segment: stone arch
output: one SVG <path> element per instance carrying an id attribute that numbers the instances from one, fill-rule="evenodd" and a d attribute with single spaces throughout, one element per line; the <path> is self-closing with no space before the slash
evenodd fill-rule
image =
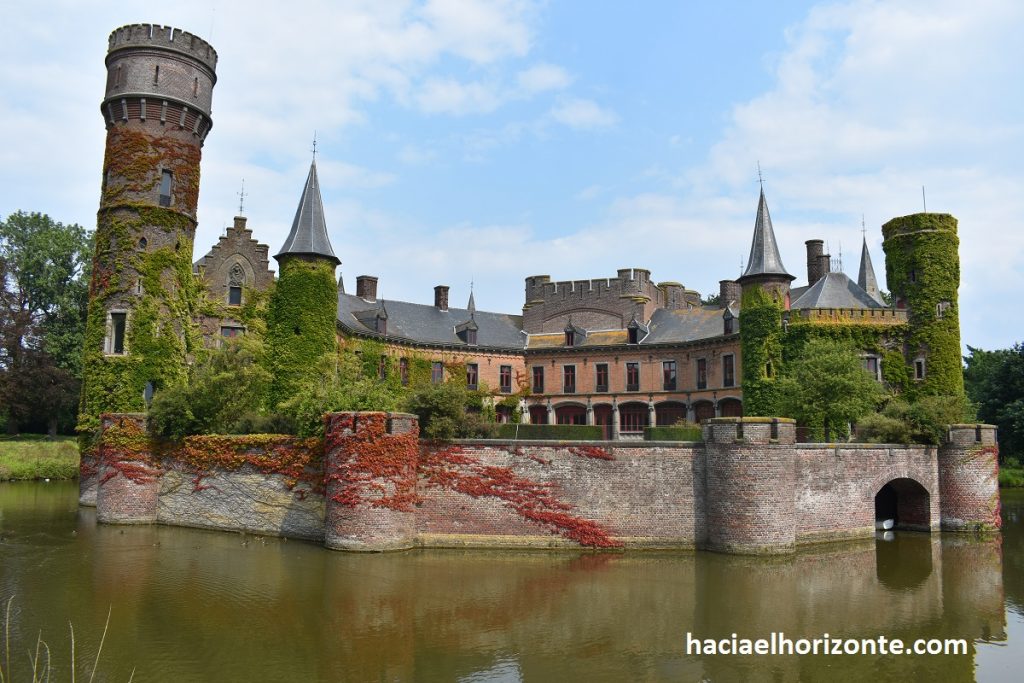
<path id="1" fill-rule="evenodd" d="M 687 420 L 687 405 L 679 401 L 663 401 L 655 405 L 656 419 L 657 426 L 672 426 L 678 422 Z"/>
<path id="2" fill-rule="evenodd" d="M 714 404 L 709 400 L 698 400 L 693 403 L 693 406 L 695 422 L 700 423 L 704 420 L 715 417 L 715 411 Z"/>
<path id="3" fill-rule="evenodd" d="M 627 402 L 619 405 L 620 435 L 642 435 L 645 427 L 649 426 L 649 407 L 647 403 L 643 402 Z"/>
<path id="4" fill-rule="evenodd" d="M 720 417 L 743 417 L 743 412 L 742 403 L 740 399 L 735 397 L 724 397 L 718 401 Z"/>
<path id="5" fill-rule="evenodd" d="M 536 404 L 529 406 L 528 411 L 531 424 L 548 424 L 548 415 L 547 406 Z"/>
<path id="6" fill-rule="evenodd" d="M 924 485 L 911 477 L 896 477 L 888 480 L 880 487 L 876 487 L 874 498 L 875 520 L 895 519 L 895 529 L 929 531 L 932 526 L 932 495 Z"/>
<path id="7" fill-rule="evenodd" d="M 222 274 L 225 287 L 236 286 L 246 286 L 251 287 L 255 285 L 256 281 L 255 271 L 252 265 L 244 255 L 238 254 L 234 254 L 225 260 Z M 237 282 L 237 272 L 240 268 L 242 272 L 242 282 Z"/>
<path id="8" fill-rule="evenodd" d="M 578 402 L 563 402 L 554 406 L 556 424 L 567 424 L 586 425 L 586 406 Z"/>
<path id="9" fill-rule="evenodd" d="M 603 439 L 610 440 L 613 438 L 613 406 L 608 403 L 593 404 L 594 416 L 594 424 L 602 427 L 603 435 Z"/>

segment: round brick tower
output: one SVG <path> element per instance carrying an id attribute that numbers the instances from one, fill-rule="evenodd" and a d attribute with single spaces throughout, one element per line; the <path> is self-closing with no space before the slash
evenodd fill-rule
<path id="1" fill-rule="evenodd" d="M 947 214 L 920 213 L 892 219 L 882 226 L 886 264 L 887 283 L 897 308 L 908 310 L 909 331 L 905 352 L 911 379 L 911 392 L 916 395 L 964 395 L 958 304 L 959 269 L 957 219 Z"/>
<path id="2" fill-rule="evenodd" d="M 183 378 L 188 358 L 201 341 L 193 323 L 197 286 L 192 274 L 192 247 L 195 230 L 202 144 L 212 125 L 210 115 L 217 54 L 207 42 L 187 32 L 159 25 L 137 24 L 117 28 L 108 39 L 106 94 L 100 107 L 107 132 L 84 354 L 84 380 L 81 408 L 81 426 L 94 432 L 102 412 L 141 412 L 154 391 Z"/>

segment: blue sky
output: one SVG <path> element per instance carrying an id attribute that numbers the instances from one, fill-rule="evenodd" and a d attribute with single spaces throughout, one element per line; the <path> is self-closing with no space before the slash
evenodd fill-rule
<path id="1" fill-rule="evenodd" d="M 612 276 L 619 267 L 647 267 L 657 281 L 673 280 L 704 293 L 717 291 L 719 279 L 735 277 L 748 251 L 758 192 L 758 161 L 785 264 L 800 284 L 806 280 L 803 240 L 821 237 L 854 277 L 860 252 L 862 214 L 879 278 L 885 279 L 880 227 L 889 218 L 921 210 L 921 185 L 926 187 L 929 210 L 949 212 L 961 219 L 961 316 L 965 344 L 998 349 L 1024 339 L 1014 293 L 1024 291 L 1024 95 L 1019 70 L 1024 61 L 1024 4 L 1012 0 L 752 3 L 504 1 L 217 3 L 182 1 L 140 11 L 138 6 L 83 2 L 16 3 L 5 8 L 0 34 L 0 214 L 32 209 L 91 227 L 98 202 L 104 131 L 98 108 L 103 92 L 106 38 L 116 26 L 143 21 L 174 25 L 209 39 L 220 54 L 211 132 L 204 149 L 196 258 L 207 250 L 236 212 L 243 177 L 249 228 L 276 253 L 287 233 L 309 165 L 314 130 L 329 232 L 349 288 L 360 273 L 378 275 L 383 297 L 430 303 L 434 284 L 450 284 L 453 303 L 466 300 L 472 280 L 480 309 L 519 312 L 525 276 L 546 273 L 558 280 Z"/>

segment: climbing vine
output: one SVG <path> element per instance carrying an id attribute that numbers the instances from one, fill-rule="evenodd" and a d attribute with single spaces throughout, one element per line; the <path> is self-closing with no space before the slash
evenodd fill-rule
<path id="1" fill-rule="evenodd" d="M 101 485 L 120 474 L 125 478 L 137 484 L 152 483 L 159 474 L 160 469 L 157 461 L 152 452 L 149 438 L 141 424 L 134 418 L 123 416 L 108 416 L 112 423 L 104 429 L 96 448 L 99 468 L 106 468 L 99 484 Z"/>
<path id="2" fill-rule="evenodd" d="M 910 313 L 905 360 L 912 371 L 915 358 L 927 359 L 924 379 L 911 381 L 907 388 L 912 397 L 930 395 L 963 396 L 964 392 L 958 309 L 959 263 L 956 219 L 948 214 L 916 214 L 893 219 L 883 226 L 887 282 L 896 300 L 905 304 Z"/>
<path id="3" fill-rule="evenodd" d="M 558 499 L 553 493 L 551 484 L 539 483 L 518 475 L 511 468 L 482 464 L 480 460 L 466 453 L 462 447 L 457 445 L 444 447 L 427 447 L 420 457 L 420 473 L 425 485 L 449 490 L 476 498 L 487 497 L 498 499 L 521 516 L 584 546 L 603 548 L 621 547 L 621 543 L 611 538 L 607 530 L 595 521 L 586 519 L 572 513 L 573 506 Z M 596 457 L 596 454 L 581 454 L 585 457 Z M 543 460 L 533 459 L 543 465 Z"/>
<path id="4" fill-rule="evenodd" d="M 776 416 L 778 412 L 778 395 L 776 381 L 783 359 L 781 339 L 782 304 L 757 285 L 744 288 L 741 305 L 741 325 L 740 332 L 744 402 L 744 414 L 752 416 Z"/>
<path id="5" fill-rule="evenodd" d="M 301 492 L 323 493 L 323 441 L 317 438 L 302 439 L 288 436 L 268 434 L 251 435 L 200 435 L 187 437 L 180 443 L 166 443 L 161 454 L 183 465 L 185 469 L 195 475 L 193 482 L 194 489 L 202 490 L 201 480 L 213 469 L 235 471 L 246 465 L 262 473 L 284 476 L 287 488 L 293 489 L 300 484 L 306 484 Z"/>
<path id="6" fill-rule="evenodd" d="M 274 377 L 270 398 L 272 407 L 292 397 L 304 380 L 313 370 L 325 355 L 335 351 L 337 347 L 336 327 L 337 287 L 334 277 L 335 264 L 327 258 L 310 258 L 294 255 L 281 258 L 280 276 L 269 302 L 267 317 L 267 337 L 269 369 Z"/>
<path id="7" fill-rule="evenodd" d="M 329 418 L 333 421 L 327 432 L 325 448 L 332 455 L 324 473 L 327 489 L 335 492 L 331 496 L 333 501 L 350 508 L 365 506 L 411 512 L 416 502 L 416 472 L 418 448 L 418 429 L 401 434 L 388 434 L 387 429 L 388 414 L 384 413 L 349 413 Z"/>

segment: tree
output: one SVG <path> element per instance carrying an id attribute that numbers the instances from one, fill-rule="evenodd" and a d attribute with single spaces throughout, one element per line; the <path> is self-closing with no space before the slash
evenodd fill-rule
<path id="1" fill-rule="evenodd" d="M 1010 349 L 987 351 L 968 346 L 969 355 L 965 357 L 966 367 L 964 372 L 965 388 L 971 401 L 976 404 L 978 420 L 998 426 L 1001 456 L 1020 456 L 1024 451 L 1024 347 L 1018 342 Z"/>
<path id="2" fill-rule="evenodd" d="M 80 225 L 57 223 L 44 214 L 18 211 L 0 223 L 0 407 L 5 413 L 8 432 L 16 433 L 21 426 L 45 426 L 50 434 L 55 434 L 60 423 L 71 426 L 81 377 L 81 353 L 88 297 L 88 281 L 91 270 L 91 237 Z"/>
<path id="3" fill-rule="evenodd" d="M 778 382 L 778 394 L 780 410 L 784 416 L 794 418 L 802 425 L 807 427 L 811 438 L 816 440 L 846 438 L 849 434 L 849 424 L 874 411 L 885 396 L 883 388 L 864 368 L 855 348 L 831 340 L 819 338 L 810 340 L 803 349 L 801 355 L 786 365 L 784 372 Z"/>

